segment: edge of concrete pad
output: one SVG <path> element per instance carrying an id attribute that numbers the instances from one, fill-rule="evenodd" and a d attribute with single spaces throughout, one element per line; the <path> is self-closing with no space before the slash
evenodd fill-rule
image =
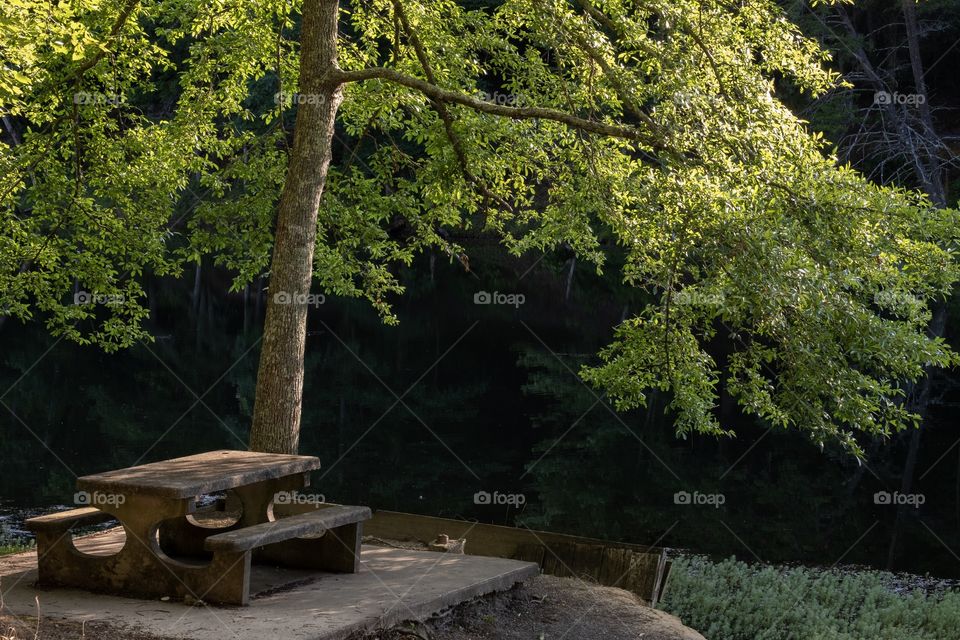
<path id="1" fill-rule="evenodd" d="M 362 620 L 340 629 L 333 633 L 316 636 L 311 640 L 346 640 L 357 634 L 370 634 L 389 629 L 404 622 L 413 621 L 422 622 L 448 609 L 474 600 L 480 597 L 509 590 L 528 579 L 541 575 L 540 566 L 534 563 L 514 561 L 521 566 L 488 579 L 465 586 L 435 599 L 393 607 L 374 622 L 370 620 Z"/>
<path id="2" fill-rule="evenodd" d="M 493 577 L 463 587 L 447 593 L 435 599 L 415 604 L 411 607 L 397 608 L 383 615 L 378 622 L 377 629 L 388 628 L 397 624 L 410 620 L 422 621 L 436 614 L 449 608 L 492 593 L 506 591 L 529 578 L 541 575 L 540 567 L 534 563 L 515 561 L 520 566 Z M 413 612 L 414 616 L 405 615 Z"/>
<path id="3" fill-rule="evenodd" d="M 334 629 L 316 629 L 302 628 L 297 638 L 303 640 L 343 640 L 357 634 L 373 633 L 409 621 L 423 621 L 449 608 L 492 593 L 509 590 L 517 584 L 540 574 L 540 567 L 534 563 L 498 558 L 485 558 L 481 561 L 498 563 L 495 576 L 488 574 L 473 580 L 465 580 L 459 585 L 440 593 L 424 594 L 428 582 L 417 592 L 417 581 L 406 591 L 393 604 L 387 603 L 386 611 L 372 611 L 366 616 Z M 36 550 L 32 550 L 0 558 L 0 575 L 23 574 L 18 581 L 22 587 L 35 579 Z M 110 624 L 119 630 L 136 631 L 156 634 L 161 631 L 154 625 L 114 619 Z M 171 630 L 161 633 L 164 637 L 190 639 L 215 637 L 201 631 L 197 634 L 183 628 Z M 218 612 L 245 611 L 257 616 L 257 600 L 255 595 L 250 608 L 222 607 L 210 606 L 210 613 L 217 617 Z M 475 557 L 450 554 L 449 560 L 472 565 L 480 559 Z M 83 620 L 83 615 L 64 615 L 48 611 L 47 617 L 66 620 Z M 75 592 L 81 598 L 98 595 L 76 589 L 55 589 L 61 593 Z M 437 557 L 438 563 L 444 554 L 438 552 L 416 551 L 417 555 Z M 124 603 L 152 601 L 118 596 Z M 280 592 L 276 597 L 283 599 L 290 595 Z M 25 609 L 18 615 L 31 615 Z M 32 591 L 37 588 L 31 584 L 28 589 Z M 104 594 L 103 598 L 119 598 Z M 270 606 L 268 602 L 261 601 L 262 605 Z M 273 599 L 272 594 L 264 600 Z"/>

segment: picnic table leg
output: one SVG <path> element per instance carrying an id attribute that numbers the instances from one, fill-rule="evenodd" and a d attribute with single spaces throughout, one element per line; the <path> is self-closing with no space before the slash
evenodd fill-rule
<path id="1" fill-rule="evenodd" d="M 66 586 L 130 596 L 152 597 L 173 596 L 185 597 L 189 595 L 197 599 L 226 604 L 246 605 L 249 599 L 250 552 L 217 552 L 208 565 L 199 566 L 182 563 L 165 555 L 158 545 L 158 527 L 162 521 L 185 516 L 194 509 L 193 499 L 175 500 L 138 496 L 119 505 L 104 506 L 102 510 L 119 520 L 126 534 L 126 540 L 119 552 L 109 556 L 92 555 L 81 552 L 76 548 L 68 526 L 60 529 L 37 532 L 40 583 L 47 586 Z"/>
<path id="2" fill-rule="evenodd" d="M 184 517 L 179 517 L 161 522 L 159 526 L 159 537 L 160 547 L 167 555 L 180 557 L 209 558 L 210 554 L 204 549 L 204 541 L 210 536 L 236 529 L 241 526 L 239 521 L 232 521 L 231 514 L 211 506 Z M 200 525 L 204 520 L 207 525 Z"/>
<path id="3" fill-rule="evenodd" d="M 329 530 L 318 538 L 297 538 L 265 546 L 254 551 L 254 561 L 291 567 L 343 573 L 357 573 L 360 567 L 359 559 L 363 524 L 357 523 Z M 269 521 L 271 515 L 276 516 L 292 515 L 312 511 L 325 506 L 314 504 L 289 504 L 275 503 L 275 499 L 280 492 L 292 493 L 309 486 L 309 474 L 300 474 L 244 486 L 233 490 L 242 503 L 244 509 L 238 527 L 257 525 Z M 270 505 L 274 504 L 274 513 L 270 514 Z"/>
<path id="4" fill-rule="evenodd" d="M 38 558 L 38 584 L 45 586 L 72 586 L 70 581 L 71 575 L 69 568 L 74 561 L 74 556 L 79 553 L 74 546 L 71 534 L 68 529 L 57 530 L 37 531 L 35 535 Z"/>
<path id="5" fill-rule="evenodd" d="M 204 542 L 209 536 L 269 521 L 271 505 L 280 492 L 293 493 L 309 484 L 309 474 L 298 474 L 293 476 L 270 480 L 236 488 L 228 492 L 226 507 L 229 512 L 234 507 L 241 511 L 239 520 L 222 527 L 204 527 L 190 521 L 189 517 L 180 517 L 163 521 L 160 525 L 160 546 L 167 554 L 190 557 L 210 557 L 204 548 Z M 208 509 L 202 512 L 205 516 L 217 513 Z"/>
<path id="6" fill-rule="evenodd" d="M 326 571 L 345 573 L 358 573 L 360 568 L 360 553 L 362 533 L 362 523 L 359 522 L 328 530 L 319 540 L 304 540 L 305 546 L 312 547 L 315 555 L 312 561 L 317 568 Z"/>
<path id="7" fill-rule="evenodd" d="M 189 596 L 199 600 L 224 604 L 245 605 L 249 603 L 250 552 L 217 552 L 206 567 L 186 564 L 166 555 L 160 547 L 158 539 L 159 529 L 163 522 L 185 517 L 195 511 L 195 499 L 176 500 L 139 498 L 132 503 L 125 504 L 114 513 L 127 531 L 129 548 L 129 538 L 132 534 L 136 542 L 131 549 L 128 560 L 136 569 L 129 580 L 129 588 L 134 592 L 168 595 Z"/>
<path id="8" fill-rule="evenodd" d="M 257 558 L 263 561 L 289 567 L 339 573 L 357 573 L 360 569 L 360 555 L 362 531 L 362 523 L 355 523 L 327 530 L 319 537 L 295 538 L 265 546 L 257 550 Z"/>
<path id="9" fill-rule="evenodd" d="M 241 552 L 216 552 L 200 587 L 202 593 L 197 598 L 204 601 L 225 604 L 231 604 L 245 606 L 249 604 L 249 589 L 252 555 L 250 551 Z"/>
<path id="10" fill-rule="evenodd" d="M 112 592 L 130 589 L 134 594 L 146 590 L 169 590 L 169 576 L 167 572 L 153 580 L 145 580 L 143 574 L 154 569 L 164 570 L 158 558 L 151 550 L 156 546 L 155 527 L 158 521 L 187 511 L 190 507 L 185 503 L 179 504 L 173 501 L 154 501 L 139 497 L 134 504 L 127 502 L 102 507 L 101 511 L 111 515 L 120 521 L 127 538 L 122 547 L 113 555 L 93 555 L 82 552 L 75 547 L 69 521 L 62 527 L 38 533 L 38 559 L 40 583 L 46 585 L 70 586 Z"/>
<path id="11" fill-rule="evenodd" d="M 241 527 L 252 526 L 270 521 L 271 515 L 271 507 L 280 493 L 293 494 L 309 485 L 309 474 L 297 474 L 290 476 L 268 480 L 232 489 L 230 493 L 238 498 L 242 506 L 242 513 L 237 526 Z"/>

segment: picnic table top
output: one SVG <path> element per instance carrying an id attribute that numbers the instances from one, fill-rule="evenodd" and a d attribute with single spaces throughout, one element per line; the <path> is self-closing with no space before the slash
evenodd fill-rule
<path id="1" fill-rule="evenodd" d="M 76 485 L 80 491 L 120 494 L 145 495 L 182 499 L 319 469 L 321 460 L 312 456 L 274 454 L 246 451 L 220 450 L 80 477 Z"/>

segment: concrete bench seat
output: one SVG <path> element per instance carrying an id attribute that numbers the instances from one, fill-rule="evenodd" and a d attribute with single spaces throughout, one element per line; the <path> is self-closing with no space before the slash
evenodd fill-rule
<path id="1" fill-rule="evenodd" d="M 60 533 L 78 526 L 89 526 L 115 520 L 115 517 L 96 508 L 90 507 L 75 509 L 49 514 L 28 519 L 24 523 L 27 529 L 34 533 L 49 532 Z"/>
<path id="2" fill-rule="evenodd" d="M 234 552 L 245 551 L 304 536 L 317 534 L 370 519 L 372 514 L 369 507 L 337 505 L 256 525 L 250 526 L 211 536 L 205 539 L 204 547 L 209 551 L 229 551 Z"/>

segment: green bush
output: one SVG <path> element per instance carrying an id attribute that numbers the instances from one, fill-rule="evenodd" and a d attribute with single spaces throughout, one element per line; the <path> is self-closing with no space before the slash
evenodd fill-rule
<path id="1" fill-rule="evenodd" d="M 12 553 L 19 553 L 22 551 L 28 551 L 33 548 L 33 545 L 25 544 L 0 544 L 0 556 L 4 556 L 9 555 Z"/>
<path id="2" fill-rule="evenodd" d="M 900 595 L 891 589 L 896 577 L 884 572 L 753 566 L 732 559 L 716 563 L 701 557 L 683 557 L 675 560 L 672 566 L 662 608 L 679 617 L 687 625 L 699 631 L 710 640 L 960 640 L 960 592 L 928 594 L 920 590 Z"/>
<path id="3" fill-rule="evenodd" d="M 28 542 L 22 541 L 6 541 L 0 540 L 0 556 L 18 553 L 32 549 L 35 545 L 32 540 Z"/>

